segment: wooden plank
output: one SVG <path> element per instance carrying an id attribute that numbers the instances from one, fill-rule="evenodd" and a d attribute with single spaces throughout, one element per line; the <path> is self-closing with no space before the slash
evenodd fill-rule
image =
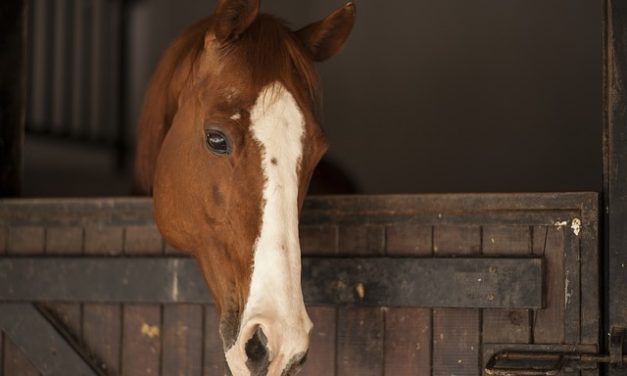
<path id="1" fill-rule="evenodd" d="M 122 306 L 116 303 L 108 304 L 97 304 L 83 304 L 83 339 L 86 347 L 98 361 L 100 367 L 110 375 L 119 375 L 121 360 L 120 354 L 122 335 Z M 84 251 L 86 255 L 118 255 L 122 253 L 123 247 L 123 228 L 119 226 L 92 226 L 84 229 Z"/>
<path id="2" fill-rule="evenodd" d="M 445 225 L 443 226 L 434 226 L 434 232 L 433 249 L 435 255 L 453 255 L 457 256 L 475 254 L 479 254 L 481 247 L 481 233 L 478 226 L 468 225 Z"/>
<path id="3" fill-rule="evenodd" d="M 156 225 L 143 225 L 139 226 L 127 226 L 125 234 L 125 241 L 124 250 L 127 255 L 158 255 L 164 253 L 164 242 L 160 234 Z"/>
<path id="4" fill-rule="evenodd" d="M 381 308 L 359 308 L 349 307 L 339 309 L 337 325 L 337 376 L 351 376 L 355 375 L 366 376 L 380 376 L 383 372 L 383 341 L 384 333 L 383 312 Z"/>
<path id="5" fill-rule="evenodd" d="M 340 226 L 338 232 L 338 253 L 342 255 L 350 255 L 371 256 L 382 255 L 384 248 L 384 226 L 360 225 L 350 225 L 348 226 Z"/>
<path id="6" fill-rule="evenodd" d="M 25 88 L 26 76 L 26 49 L 25 32 L 27 23 L 26 14 L 26 0 L 5 0 L 2 4 L 0 14 L 0 20 L 3 26 L 0 35 L 0 50 L 4 52 L 0 61 L 0 103 L 0 125 L 0 142 L 1 146 L 0 151 L 0 197 L 18 196 L 21 191 L 23 172 L 24 114 L 26 106 L 26 92 Z"/>
<path id="7" fill-rule="evenodd" d="M 45 228 L 38 226 L 19 226 L 17 227 L 9 227 L 8 231 L 7 254 L 23 255 L 28 255 L 43 254 L 45 247 Z"/>
<path id="8" fill-rule="evenodd" d="M 78 255 L 82 254 L 84 241 L 83 236 L 83 231 L 82 227 L 67 226 L 63 227 L 52 227 L 46 228 L 45 239 L 45 253 L 48 255 Z M 47 304 L 46 307 L 57 319 L 60 323 L 64 325 L 66 330 L 77 342 L 81 340 L 82 336 L 81 321 L 82 323 L 82 304 L 77 304 L 58 303 L 56 304 Z"/>
<path id="9" fill-rule="evenodd" d="M 50 227 L 46 229 L 46 254 L 53 255 L 72 255 L 81 254 L 83 250 L 84 239 L 83 238 L 83 228 L 71 226 L 63 227 L 56 226 L 58 227 Z"/>
<path id="10" fill-rule="evenodd" d="M 476 375 L 479 366 L 478 362 L 480 351 L 480 311 L 476 309 L 433 309 L 433 361 L 432 376 L 455 375 L 460 376 L 469 375 Z M 469 255 L 481 253 L 481 229 L 477 226 L 450 226 L 435 226 L 434 231 L 434 253 L 442 255 Z M 484 277 L 477 277 L 478 283 L 485 283 Z M 447 289 L 439 291 L 451 291 Z"/>
<path id="11" fill-rule="evenodd" d="M 53 376 L 60 375 L 96 375 L 101 374 L 86 359 L 84 354 L 79 354 L 79 349 L 76 344 L 67 342 L 67 338 L 62 336 L 57 328 L 53 327 L 46 317 L 31 304 L 3 304 L 0 313 L 0 326 L 15 345 L 26 353 L 30 361 L 44 374 Z"/>
<path id="12" fill-rule="evenodd" d="M 432 340 L 431 323 L 431 309 L 405 308 L 390 308 L 385 311 L 385 334 L 384 353 L 385 375 L 431 376 L 431 344 Z"/>
<path id="13" fill-rule="evenodd" d="M 203 366 L 203 376 L 223 375 L 225 374 L 226 364 L 222 342 L 219 333 L 219 316 L 214 306 L 204 306 L 204 313 L 205 317 L 204 326 L 204 343 Z"/>
<path id="14" fill-rule="evenodd" d="M 585 344 L 599 344 L 600 325 L 599 282 L 599 217 L 600 213 L 598 200 L 585 200 L 582 206 L 582 229 L 580 237 L 581 257 L 581 289 L 582 293 L 581 312 L 581 341 Z"/>
<path id="15" fill-rule="evenodd" d="M 482 328 L 482 343 L 529 343 L 531 334 L 530 314 L 528 310 L 492 309 L 485 309 L 483 313 Z M 498 256 L 513 256 L 530 255 L 532 246 L 531 231 L 529 226 L 487 226 L 482 229 L 484 242 L 482 251 L 483 255 Z"/>
<path id="16" fill-rule="evenodd" d="M 162 330 L 161 325 L 161 308 L 157 305 L 134 305 L 128 304 L 123 307 L 123 330 L 122 353 L 122 374 L 127 375 L 160 375 L 161 343 Z"/>
<path id="17" fill-rule="evenodd" d="M 203 320 L 203 310 L 201 305 L 181 304 L 174 305 L 170 304 L 163 307 L 163 361 L 161 372 L 163 375 L 184 376 L 202 376 L 203 368 L 202 354 L 203 336 L 202 324 Z"/>
<path id="18" fill-rule="evenodd" d="M 575 193 L 474 194 L 365 195 L 353 196 L 326 196 L 308 197 L 305 201 L 300 225 L 325 225 L 342 223 L 365 224 L 388 224 L 397 223 L 428 224 L 481 223 L 509 224 L 550 225 L 567 211 L 579 213 L 581 201 L 599 198 L 597 193 Z M 114 225 L 118 226 L 154 224 L 151 198 L 127 198 L 97 199 L 36 199 L 0 200 L 0 224 L 53 226 L 80 226 L 84 227 Z"/>
<path id="19" fill-rule="evenodd" d="M 300 375 L 305 376 L 334 375 L 336 367 L 336 327 L 337 309 L 333 306 L 309 306 L 307 309 L 314 326 L 310 339 L 310 345 L 308 355 L 309 361 L 306 362 Z"/>
<path id="20" fill-rule="evenodd" d="M 534 316 L 534 323 L 533 334 L 535 343 L 542 344 L 561 344 L 564 340 L 564 234 L 563 229 L 559 229 L 554 226 L 534 229 L 534 255 L 543 255 L 545 258 L 545 273 L 547 277 L 546 284 L 545 308 L 536 310 Z M 543 234 L 545 234 L 545 239 L 541 239 Z"/>
<path id="21" fill-rule="evenodd" d="M 5 339 L 4 338 L 4 334 L 2 330 L 0 330 L 0 370 L 4 370 L 4 343 Z"/>
<path id="22" fill-rule="evenodd" d="M 301 251 L 303 255 L 334 255 L 337 251 L 337 246 L 338 230 L 337 226 L 327 225 L 319 225 L 315 226 L 301 226 L 299 231 L 301 247 Z"/>
<path id="23" fill-rule="evenodd" d="M 542 264 L 540 258 L 502 259 L 488 258 L 303 258 L 302 268 L 303 290 L 305 301 L 311 304 L 336 304 L 348 303 L 374 306 L 387 305 L 391 306 L 515 308 L 527 308 L 542 307 Z M 65 258 L 0 258 L 0 299 L 11 301 L 51 301 L 118 302 L 206 303 L 210 301 L 209 293 L 195 261 L 188 258 Z M 448 294 L 440 294 L 443 289 Z"/>
<path id="24" fill-rule="evenodd" d="M 563 293 L 564 307 L 564 341 L 568 344 L 580 344 L 581 322 L 581 312 L 580 307 L 581 303 L 580 266 L 579 238 L 573 232 L 571 228 L 564 229 L 564 255 L 563 259 L 564 267 L 564 289 Z"/>
<path id="25" fill-rule="evenodd" d="M 116 375 L 120 374 L 120 351 L 122 330 L 121 315 L 121 306 L 117 304 L 85 304 L 83 312 L 83 340 L 87 350 L 98 360 L 98 364 L 103 371 L 110 375 Z"/>
<path id="26" fill-rule="evenodd" d="M 627 153 L 625 147 L 627 140 L 627 86 L 626 80 L 627 76 L 627 8 L 624 1 L 616 0 L 607 0 L 605 4 L 605 59 L 604 84 L 605 94 L 604 98 L 605 114 L 603 133 L 604 137 L 604 207 L 606 211 L 605 223 L 607 227 L 605 247 L 606 254 L 608 299 L 608 319 L 607 328 L 617 327 L 622 328 L 627 327 L 627 309 L 625 305 L 627 298 L 627 275 L 625 271 L 627 263 L 627 195 Z M 625 375 L 625 371 L 611 367 L 609 375 Z"/>
<path id="27" fill-rule="evenodd" d="M 2 374 L 6 376 L 39 376 L 41 374 L 28 358 L 8 337 L 5 338 L 4 355 L 3 357 L 4 363 L 2 370 Z"/>
<path id="28" fill-rule="evenodd" d="M 479 355 L 479 310 L 461 309 L 435 308 L 433 314 L 433 376 L 448 376 L 453 375 L 466 376 L 477 375 Z"/>
<path id="29" fill-rule="evenodd" d="M 431 226 L 404 224 L 386 225 L 386 254 L 389 256 L 418 256 L 431 255 L 432 251 L 432 232 L 433 230 Z"/>
<path id="30" fill-rule="evenodd" d="M 93 255 L 117 255 L 122 253 L 124 241 L 124 228 L 120 226 L 91 226 L 86 228 L 85 229 L 85 253 Z"/>

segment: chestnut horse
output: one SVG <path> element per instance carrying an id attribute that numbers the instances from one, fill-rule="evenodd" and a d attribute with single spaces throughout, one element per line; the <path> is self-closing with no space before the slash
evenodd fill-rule
<path id="1" fill-rule="evenodd" d="M 313 170 L 328 147 L 317 119 L 318 77 L 312 62 L 325 60 L 340 51 L 353 27 L 355 8 L 350 2 L 325 18 L 293 32 L 275 17 L 259 13 L 259 0 L 219 0 L 215 14 L 184 31 L 165 53 L 149 85 L 139 126 L 136 165 L 136 188 L 153 196 L 156 223 L 165 239 L 176 248 L 189 251 L 198 260 L 220 315 L 220 331 L 229 370 L 233 375 L 294 375 L 305 360 L 312 325 L 303 303 L 298 218 Z"/>

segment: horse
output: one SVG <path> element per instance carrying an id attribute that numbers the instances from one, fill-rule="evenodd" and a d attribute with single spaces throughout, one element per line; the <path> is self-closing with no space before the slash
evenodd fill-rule
<path id="1" fill-rule="evenodd" d="M 320 84 L 314 63 L 327 60 L 342 49 L 354 25 L 355 5 L 349 2 L 321 20 L 297 30 L 290 29 L 280 19 L 259 12 L 259 0 L 219 0 L 214 14 L 186 29 L 165 52 L 148 86 L 139 122 L 135 166 L 135 184 L 137 189 L 152 196 L 156 223 L 162 235 L 170 245 L 190 253 L 197 261 L 208 285 L 220 317 L 219 327 L 229 375 L 295 375 L 305 362 L 313 325 L 305 308 L 301 286 L 301 259 L 298 226 L 299 216 L 313 170 L 327 149 L 327 142 L 319 121 Z"/>

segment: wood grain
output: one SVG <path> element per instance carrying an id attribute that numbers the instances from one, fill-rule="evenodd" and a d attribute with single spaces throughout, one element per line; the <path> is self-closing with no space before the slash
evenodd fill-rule
<path id="1" fill-rule="evenodd" d="M 432 340 L 431 323 L 431 310 L 416 308 L 390 308 L 385 311 L 385 320 L 384 375 L 412 376 L 431 375 L 431 344 Z"/>
<path id="2" fill-rule="evenodd" d="M 204 376 L 225 375 L 226 363 L 223 351 L 223 347 L 219 332 L 219 317 L 217 311 L 214 306 L 205 306 L 204 312 L 205 318 L 204 342 L 203 373 Z"/>
<path id="3" fill-rule="evenodd" d="M 120 351 L 122 336 L 121 309 L 121 305 L 113 304 L 85 304 L 83 314 L 83 337 L 86 348 L 91 352 L 98 361 L 102 369 L 106 371 L 109 375 L 120 375 Z"/>
<path id="4" fill-rule="evenodd" d="M 40 372 L 34 367 L 27 357 L 9 338 L 5 336 L 4 347 L 4 360 L 3 375 L 8 376 L 39 376 Z"/>
<path id="5" fill-rule="evenodd" d="M 306 308 L 310 317 L 314 325 L 310 340 L 308 359 L 301 373 L 302 376 L 334 375 L 336 366 L 335 362 L 336 348 L 336 323 L 337 311 L 336 307 L 330 306 L 314 306 Z"/>
<path id="6" fill-rule="evenodd" d="M 432 227 L 423 225 L 400 224 L 386 226 L 386 254 L 389 256 L 423 256 L 432 254 Z"/>
<path id="7" fill-rule="evenodd" d="M 163 305 L 163 357 L 162 374 L 176 376 L 198 376 L 202 375 L 202 351 L 203 333 L 202 329 L 203 313 L 202 306 L 190 304 Z"/>
<path id="8" fill-rule="evenodd" d="M 533 334 L 535 343 L 542 344 L 559 343 L 563 343 L 564 339 L 564 245 L 563 230 L 553 226 L 549 227 L 544 227 L 534 228 L 534 254 L 545 256 L 546 294 L 545 308 L 535 312 Z"/>
<path id="9" fill-rule="evenodd" d="M 433 376 L 476 376 L 479 368 L 479 310 L 442 308 L 444 309 L 434 309 L 433 316 Z"/>
<path id="10" fill-rule="evenodd" d="M 161 338 L 162 334 L 160 306 L 156 305 L 129 305 L 124 306 L 123 311 L 122 374 L 127 375 L 159 375 L 160 369 L 161 347 Z"/>
<path id="11" fill-rule="evenodd" d="M 446 376 L 455 375 L 460 376 L 477 374 L 480 349 L 480 309 L 433 309 L 433 364 L 432 375 L 437 376 Z M 434 254 L 446 256 L 455 255 L 468 255 L 479 254 L 481 250 L 481 230 L 479 226 L 458 225 L 434 226 Z"/>
<path id="12" fill-rule="evenodd" d="M 528 310 L 492 309 L 484 309 L 482 322 L 483 332 L 483 343 L 529 343 L 531 334 L 530 314 Z M 532 247 L 531 230 L 529 226 L 487 226 L 483 228 L 483 245 L 482 254 L 492 256 L 511 256 L 530 255 L 532 251 Z"/>
<path id="13" fill-rule="evenodd" d="M 338 330 L 337 347 L 337 376 L 380 376 L 383 372 L 383 340 L 384 332 L 383 313 L 381 308 L 362 308 L 348 307 L 339 309 L 337 325 Z"/>

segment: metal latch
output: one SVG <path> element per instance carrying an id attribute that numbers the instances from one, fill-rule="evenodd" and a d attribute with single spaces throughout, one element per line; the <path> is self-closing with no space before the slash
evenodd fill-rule
<path id="1" fill-rule="evenodd" d="M 551 352 L 529 351 L 501 351 L 492 356 L 486 365 L 485 374 L 489 375 L 506 376 L 548 376 L 557 375 L 564 371 L 597 369 L 599 363 L 604 363 L 619 368 L 627 366 L 627 355 L 624 355 L 623 346 L 625 335 L 625 328 L 614 328 L 610 336 L 610 354 L 600 354 L 573 352 Z"/>

